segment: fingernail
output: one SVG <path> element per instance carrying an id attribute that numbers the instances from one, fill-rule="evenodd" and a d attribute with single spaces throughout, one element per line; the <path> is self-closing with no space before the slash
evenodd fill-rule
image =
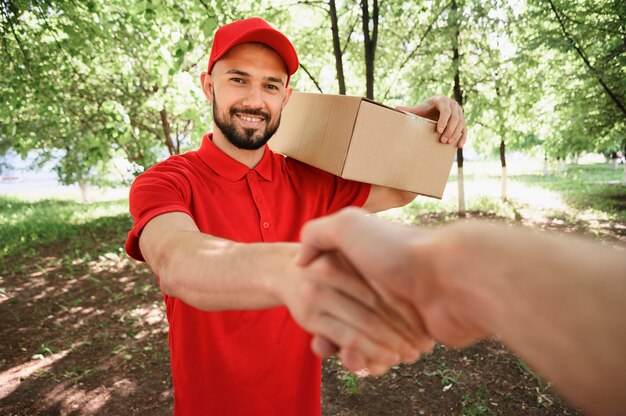
<path id="1" fill-rule="evenodd" d="M 443 143 L 447 143 L 448 142 L 448 138 L 446 136 L 442 136 L 441 138 L 441 142 Z"/>
<path id="2" fill-rule="evenodd" d="M 417 361 L 418 360 L 420 356 L 420 352 L 417 350 L 410 350 L 408 354 L 406 356 L 404 361 L 409 363 L 413 363 Z"/>
<path id="3" fill-rule="evenodd" d="M 442 127 L 438 127 L 437 130 L 440 134 L 441 133 L 444 131 L 444 128 Z"/>
<path id="4" fill-rule="evenodd" d="M 397 354 L 391 354 L 390 356 L 389 354 L 388 360 L 386 363 L 390 365 L 394 365 L 398 363 L 401 359 L 399 355 Z"/>

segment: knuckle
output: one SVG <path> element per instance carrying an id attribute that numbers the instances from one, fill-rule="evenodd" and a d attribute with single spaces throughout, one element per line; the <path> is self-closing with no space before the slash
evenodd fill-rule
<path id="1" fill-rule="evenodd" d="M 358 349 L 359 345 L 360 344 L 358 335 L 353 331 L 350 331 L 346 336 L 344 340 L 344 347 L 350 349 Z"/>
<path id="2" fill-rule="evenodd" d="M 305 304 L 307 305 L 311 305 L 318 301 L 323 292 L 322 284 L 311 280 L 309 280 L 302 283 L 300 290 L 301 297 Z M 306 306 L 311 309 L 313 309 L 309 306 Z"/>
<path id="3" fill-rule="evenodd" d="M 313 279 L 312 284 L 314 282 L 317 286 L 317 290 L 321 292 L 321 282 L 326 282 L 332 278 L 333 272 L 333 268 L 331 264 L 330 260 L 327 255 L 319 261 L 315 271 L 315 275 Z"/>
<path id="4" fill-rule="evenodd" d="M 365 328 L 373 328 L 378 327 L 379 321 L 377 317 L 373 313 L 367 312 L 362 315 L 360 319 Z"/>

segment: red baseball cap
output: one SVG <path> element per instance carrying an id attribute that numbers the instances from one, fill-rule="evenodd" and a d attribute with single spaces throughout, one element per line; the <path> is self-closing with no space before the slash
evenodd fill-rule
<path id="1" fill-rule="evenodd" d="M 264 44 L 276 51 L 282 58 L 286 66 L 288 75 L 287 84 L 289 83 L 290 76 L 296 72 L 299 66 L 297 54 L 293 45 L 286 36 L 271 26 L 263 19 L 256 17 L 240 20 L 223 26 L 218 29 L 214 36 L 208 67 L 209 74 L 216 62 L 233 47 L 242 43 L 252 42 L 256 42 Z"/>

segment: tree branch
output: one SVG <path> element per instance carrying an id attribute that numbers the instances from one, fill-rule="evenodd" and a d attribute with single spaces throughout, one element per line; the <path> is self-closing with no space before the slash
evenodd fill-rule
<path id="1" fill-rule="evenodd" d="M 432 20 L 427 28 L 421 36 L 419 44 L 408 54 L 400 65 L 393 78 L 393 79 L 383 97 L 383 101 L 385 101 L 389 94 L 392 86 L 394 85 L 401 72 L 408 63 L 408 62 L 412 60 L 414 56 L 421 47 L 424 41 L 429 34 L 433 29 L 435 24 L 443 12 L 449 7 L 451 3 L 446 4 Z"/>
<path id="2" fill-rule="evenodd" d="M 567 30 L 561 17 L 552 0 L 548 0 L 552 10 L 556 17 L 564 35 L 571 44 L 585 64 L 601 85 L 605 91 L 614 102 L 625 117 L 626 115 L 626 106 L 615 92 L 613 92 L 605 82 L 598 71 L 592 66 L 588 58 L 571 34 Z"/>
<path id="3" fill-rule="evenodd" d="M 317 81 L 308 70 L 305 65 L 301 62 L 300 61 L 300 66 L 305 72 L 313 82 L 320 93 L 324 93 Z"/>
<path id="4" fill-rule="evenodd" d="M 34 81 L 37 81 L 31 69 L 30 63 L 30 59 L 26 52 L 26 51 L 19 37 L 16 32 L 13 24 L 10 18 L 6 13 L 6 9 L 2 8 L 2 14 L 5 18 L 13 35 L 24 58 L 24 65 L 27 71 Z"/>

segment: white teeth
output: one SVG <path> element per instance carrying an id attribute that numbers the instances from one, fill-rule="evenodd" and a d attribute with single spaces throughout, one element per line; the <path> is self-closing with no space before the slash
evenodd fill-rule
<path id="1" fill-rule="evenodd" d="M 240 115 L 239 117 L 244 120 L 250 122 L 258 122 L 262 121 L 262 118 L 251 117 L 247 116 Z"/>

